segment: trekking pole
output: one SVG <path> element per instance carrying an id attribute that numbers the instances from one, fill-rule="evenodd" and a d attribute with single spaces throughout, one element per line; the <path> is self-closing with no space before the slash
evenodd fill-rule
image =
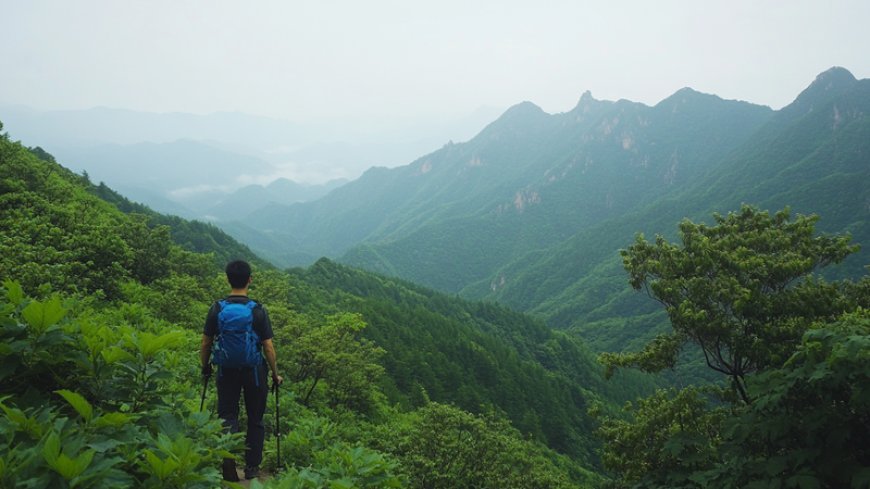
<path id="1" fill-rule="evenodd" d="M 276 471 L 279 471 L 283 469 L 283 463 L 281 458 L 280 445 L 280 413 L 279 404 L 280 406 L 279 397 L 280 399 L 279 390 L 279 384 L 276 382 L 274 382 L 275 404 L 276 416 L 275 427 L 275 431 L 277 450 L 277 464 Z"/>
<path id="2" fill-rule="evenodd" d="M 202 412 L 204 408 L 204 403 L 205 403 L 207 387 L 210 380 L 210 375 L 208 375 L 203 377 L 203 388 L 201 400 L 200 412 Z"/>

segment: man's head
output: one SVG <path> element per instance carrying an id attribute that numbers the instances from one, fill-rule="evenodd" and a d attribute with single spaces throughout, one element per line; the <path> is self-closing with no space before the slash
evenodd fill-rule
<path id="1" fill-rule="evenodd" d="M 249 264 L 242 260 L 236 260 L 228 263 L 225 269 L 228 282 L 233 289 L 242 289 L 248 286 L 251 275 L 251 268 Z"/>

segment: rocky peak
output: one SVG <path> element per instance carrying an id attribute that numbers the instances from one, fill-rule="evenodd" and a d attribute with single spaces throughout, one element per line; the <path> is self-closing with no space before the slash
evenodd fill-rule
<path id="1" fill-rule="evenodd" d="M 572 120 L 583 120 L 600 115 L 605 108 L 613 106 L 613 102 L 600 100 L 594 98 L 590 90 L 586 90 L 581 96 L 577 104 L 570 112 L 566 113 Z"/>
<path id="2" fill-rule="evenodd" d="M 683 87 L 657 104 L 655 108 L 668 108 L 672 109 L 682 105 L 697 102 L 720 100 L 720 98 L 714 95 L 706 94 L 695 90 L 689 87 Z"/>
<path id="3" fill-rule="evenodd" d="M 591 91 L 587 90 L 581 95 L 580 99 L 578 102 L 577 107 L 583 107 L 591 104 L 597 100 L 592 96 Z"/>
<path id="4" fill-rule="evenodd" d="M 486 135 L 487 137 L 500 134 L 505 131 L 520 131 L 539 124 L 550 116 L 538 106 L 531 102 L 524 101 L 509 108 L 497 119 L 485 128 L 478 137 Z"/>
<path id="5" fill-rule="evenodd" d="M 533 103 L 528 101 L 524 101 L 509 108 L 505 112 L 500 118 L 501 119 L 532 116 L 541 115 L 547 115 L 540 107 Z"/>
<path id="6" fill-rule="evenodd" d="M 823 103 L 827 100 L 840 94 L 852 87 L 857 81 L 850 71 L 841 67 L 832 67 L 818 75 L 812 83 L 804 90 L 800 93 L 793 103 L 783 109 L 783 113 L 802 114 L 812 111 L 816 106 Z"/>

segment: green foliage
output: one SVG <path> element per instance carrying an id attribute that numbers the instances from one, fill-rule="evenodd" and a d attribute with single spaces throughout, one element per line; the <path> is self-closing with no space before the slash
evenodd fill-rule
<path id="1" fill-rule="evenodd" d="M 781 364 L 793 350 L 802 333 L 813 319 L 833 316 L 849 307 L 835 287 L 804 278 L 816 269 L 842 260 L 858 248 L 848 244 L 849 236 L 813 236 L 817 217 L 799 216 L 792 221 L 787 209 L 772 216 L 749 206 L 743 206 L 740 212 L 714 216 L 717 225 L 709 226 L 685 220 L 680 224 L 681 245 L 670 244 L 660 235 L 653 244 L 639 236 L 631 247 L 621 252 L 632 288 L 645 290 L 666 307 L 674 334 L 660 337 L 639 355 L 604 356 L 613 365 L 637 364 L 651 370 L 674 366 L 681 342 L 691 341 L 701 348 L 709 367 L 730 377 L 736 390 L 749 403 L 744 385 L 746 376 L 760 369 Z"/>
<path id="2" fill-rule="evenodd" d="M 278 478 L 261 487 L 276 489 L 363 489 L 398 488 L 406 487 L 395 473 L 396 464 L 387 460 L 383 454 L 361 446 L 354 447 L 342 444 L 336 444 L 314 454 L 314 466 L 300 469 L 293 466 Z M 259 487 L 252 484 L 251 487 Z"/>
<path id="3" fill-rule="evenodd" d="M 74 365 L 76 359 L 69 352 L 74 340 L 58 323 L 65 315 L 66 311 L 60 304 L 59 298 L 55 295 L 47 302 L 32 301 L 23 296 L 20 285 L 7 281 L 3 285 L 9 289 L 0 305 L 0 337 L 3 341 L 0 347 L 0 379 L 6 387 L 5 392 L 23 393 L 30 388 L 43 388 L 49 391 L 55 383 L 52 377 Z M 21 320 L 13 319 L 12 314 L 17 315 Z"/>
<path id="4" fill-rule="evenodd" d="M 285 363 L 292 366 L 291 379 L 302 387 L 301 402 L 309 406 L 321 380 L 325 382 L 324 396 L 331 407 L 343 406 L 362 413 L 371 413 L 380 397 L 374 388 L 384 371 L 379 362 L 385 351 L 359 335 L 367 325 L 358 314 L 343 313 L 326 317 L 325 324 L 313 327 L 298 322 L 283 330 L 280 338 L 287 346 Z"/>
<path id="5" fill-rule="evenodd" d="M 169 386 L 178 352 L 184 345 L 182 332 L 165 330 L 159 334 L 123 327 L 114 329 L 71 318 L 57 295 L 46 301 L 35 301 L 23 296 L 20 285 L 6 281 L 1 299 L 0 354 L 4 377 L 0 400 L 0 487 L 97 487 L 120 486 L 155 487 L 215 487 L 220 477 L 216 467 L 223 456 L 241 440 L 222 434 L 220 423 L 190 409 L 191 404 L 174 395 L 191 389 L 188 385 Z"/>
<path id="6" fill-rule="evenodd" d="M 129 217 L 116 210 L 112 206 L 88 193 L 82 178 L 59 165 L 53 159 L 3 138 L 0 143 L 0 227 L 0 276 L 17 277 L 28 292 L 35 292 L 42 284 L 48 284 L 51 289 L 67 293 L 98 293 L 109 299 L 121 298 L 123 285 L 131 279 L 147 284 L 170 276 L 173 272 L 199 276 L 217 269 L 207 258 L 205 262 L 171 244 L 169 227 L 154 224 L 151 217 L 140 215 Z"/>
<path id="7" fill-rule="evenodd" d="M 481 413 L 494 409 L 502 411 L 523 434 L 546 443 L 549 447 L 571 456 L 588 466 L 597 463 L 596 442 L 589 437 L 595 423 L 586 413 L 588 405 L 600 398 L 620 403 L 638 393 L 650 391 L 649 382 L 629 375 L 611 384 L 604 381 L 601 369 L 588 349 L 576 338 L 551 330 L 541 323 L 497 305 L 460 301 L 411 284 L 358 271 L 323 259 L 305 271 L 293 271 L 295 277 L 308 286 L 311 295 L 292 300 L 305 309 L 321 310 L 326 307 L 360 313 L 368 325 L 362 333 L 388 352 L 382 357 L 386 374 L 384 392 L 390 400 L 408 408 L 425 406 L 429 400 L 454 404 L 467 411 Z"/>
<path id="8" fill-rule="evenodd" d="M 609 484 L 613 487 L 675 488 L 680 487 L 717 488 L 748 487 L 814 488 L 866 487 L 870 479 L 870 369 L 870 314 L 862 309 L 831 323 L 818 323 L 804 334 L 800 346 L 781 368 L 772 368 L 748 378 L 747 389 L 754 400 L 753 404 L 712 408 L 696 389 L 662 391 L 627 408 L 630 419 L 604 418 L 599 434 L 606 441 L 602 459 L 606 467 L 619 476 Z"/>
<path id="9" fill-rule="evenodd" d="M 866 487 L 870 482 L 870 311 L 860 310 L 829 324 L 821 324 L 805 333 L 800 346 L 782 368 L 768 371 L 753 377 L 747 386 L 755 400 L 752 404 L 725 423 L 724 466 L 709 477 L 722 487 L 774 487 Z"/>
<path id="10" fill-rule="evenodd" d="M 868 359 L 870 355 L 870 316 L 862 307 L 870 298 L 867 280 L 829 284 L 802 277 L 818 266 L 838 261 L 854 249 L 845 237 L 813 237 L 814 218 L 799 218 L 792 224 L 784 211 L 773 218 L 746 206 L 739 215 L 717 216 L 718 226 L 709 228 L 685 221 L 681 227 L 683 243 L 682 249 L 659 238 L 654 246 L 641 239 L 623 254 L 634 288 L 645 287 L 666 306 L 676 333 L 658 339 L 639 354 L 602 356 L 615 365 L 633 364 L 647 369 L 674 361 L 674 349 L 684 340 L 694 341 L 705 350 L 708 366 L 732 376 L 732 389 L 712 408 L 691 389 L 660 393 L 639 403 L 626 420 L 604 416 L 600 433 L 605 440 L 603 462 L 617 474 L 613 487 L 710 487 L 803 488 L 866 487 L 870 463 L 870 401 Z M 726 355 L 709 347 L 725 348 Z"/>
<path id="11" fill-rule="evenodd" d="M 604 418 L 597 434 L 607 441 L 602 456 L 604 467 L 620 475 L 613 487 L 703 488 L 707 486 L 696 481 L 696 471 L 707 469 L 718 460 L 721 425 L 726 413 L 720 409 L 710 409 L 709 394 L 698 388 L 660 390 L 650 397 L 626 405 L 625 410 L 631 419 Z"/>
<path id="12" fill-rule="evenodd" d="M 500 488 L 511 487 L 556 489 L 578 487 L 558 467 L 560 458 L 525 440 L 502 418 L 493 415 L 476 416 L 447 405 L 432 403 L 411 414 L 403 417 L 385 427 L 389 432 L 381 434 L 379 441 L 383 450 L 390 452 L 401 462 L 400 467 L 409 481 L 410 487 L 441 488 Z M 588 472 L 584 477 L 578 475 L 574 478 L 584 480 L 583 486 L 598 479 Z"/>
<path id="13" fill-rule="evenodd" d="M 676 365 L 679 353 L 687 339 L 683 334 L 659 334 L 638 353 L 612 353 L 606 352 L 599 355 L 599 361 L 606 366 L 606 377 L 610 378 L 615 372 L 617 367 L 636 367 L 645 372 L 659 372 L 666 369 L 673 369 Z"/>
<path id="14" fill-rule="evenodd" d="M 169 242 L 173 242 L 188 251 L 211 254 L 210 266 L 222 267 L 229 261 L 235 259 L 244 259 L 262 269 L 267 269 L 272 266 L 257 257 L 248 247 L 241 244 L 213 225 L 197 221 L 188 221 L 178 217 L 160 214 L 143 205 L 131 201 L 102 183 L 95 185 L 90 182 L 85 174 L 84 178 L 88 192 L 113 205 L 121 211 L 134 217 L 134 223 L 143 222 L 150 228 L 159 229 L 158 233 L 172 239 L 162 242 L 145 240 L 142 244 L 148 244 L 152 247 L 165 247 Z M 140 268 L 144 270 L 158 270 L 160 269 Z"/>

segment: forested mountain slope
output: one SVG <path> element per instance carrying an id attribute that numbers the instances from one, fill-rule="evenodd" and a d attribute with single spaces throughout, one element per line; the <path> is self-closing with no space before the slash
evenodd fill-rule
<path id="1" fill-rule="evenodd" d="M 437 476 L 449 487 L 584 487 L 601 478 L 588 408 L 597 403 L 607 410 L 650 389 L 650 379 L 630 374 L 607 384 L 590 351 L 579 341 L 500 306 L 462 301 L 413 285 L 373 275 L 324 260 L 309 268 L 283 273 L 258 265 L 251 295 L 267 304 L 272 318 L 281 368 L 291 384 L 282 393 L 282 431 L 300 434 L 284 441 L 285 480 L 309 480 L 321 488 L 336 480 L 354 480 L 358 487 L 424 487 L 423 481 Z M 97 187 L 54 162 L 50 155 L 23 146 L 0 136 L 0 224 L 0 273 L 4 281 L 0 295 L 3 377 L 2 404 L 0 427 L 5 468 L 0 481 L 33 480 L 34 484 L 65 487 L 76 477 L 86 477 L 90 484 L 213 487 L 222 450 L 240 448 L 241 438 L 221 436 L 217 424 L 197 412 L 201 389 L 195 352 L 206 307 L 226 290 L 214 255 L 189 252 L 172 243 L 160 216 L 132 204 L 107 188 Z M 51 454 L 55 443 L 82 465 L 78 472 L 64 471 Z M 163 461 L 180 455 L 172 450 L 189 450 L 190 463 L 172 466 Z M 180 220 L 173 225 L 188 232 L 193 246 L 198 228 Z M 209 237 L 197 243 L 211 252 L 225 246 Z M 446 460 L 458 455 L 464 462 L 444 471 Z M 145 466 L 139 458 L 147 450 L 155 454 Z M 34 432 L 26 418 L 48 427 Z M 275 466 L 275 451 L 267 451 L 268 463 Z M 126 423 L 128 429 L 118 431 L 112 423 Z M 335 465 L 336 460 L 350 460 L 348 467 Z M 91 443 L 100 450 L 84 451 Z"/>
<path id="2" fill-rule="evenodd" d="M 467 143 L 451 144 L 406 166 L 392 169 L 376 168 L 317 202 L 284 207 L 280 206 L 254 214 L 245 222 L 258 229 L 292 237 L 289 246 L 298 251 L 334 257 L 359 244 L 363 244 L 341 260 L 454 292 L 470 282 L 488 276 L 493 270 L 522 253 L 565 239 L 580 229 L 644 204 L 683 185 L 707 171 L 706 165 L 740 142 L 769 117 L 770 109 L 745 103 L 729 101 L 683 89 L 653 108 L 623 100 L 616 102 L 597 101 L 587 92 L 572 112 L 550 115 L 528 102 L 516 105 Z"/>
<path id="3" fill-rule="evenodd" d="M 863 275 L 865 266 L 870 264 L 870 205 L 870 122 L 870 80 L 856 80 L 844 69 L 833 69 L 824 73 L 790 105 L 780 111 L 755 135 L 728 155 L 705 177 L 646 208 L 594 226 L 551 248 L 532 253 L 505 267 L 490 280 L 482 281 L 464 291 L 469 296 L 494 298 L 515 308 L 548 318 L 550 324 L 559 327 L 577 326 L 604 349 L 622 349 L 629 342 L 649 334 L 650 325 L 664 322 L 664 316 L 642 317 L 657 310 L 655 303 L 630 289 L 617 251 L 631 244 L 636 233 L 673 235 L 677 223 L 685 217 L 698 221 L 709 221 L 712 212 L 726 213 L 747 202 L 772 211 L 790 206 L 794 213 L 821 215 L 819 230 L 826 232 L 848 232 L 863 248 L 844 263 L 825 272 L 830 276 L 854 278 Z"/>
<path id="4" fill-rule="evenodd" d="M 389 376 L 385 391 L 392 401 L 415 406 L 423 398 L 452 403 L 473 412 L 492 407 L 505 412 L 520 430 L 546 441 L 551 447 L 591 461 L 596 459 L 588 442 L 593 423 L 585 411 L 599 399 L 615 406 L 648 391 L 652 380 L 632 375 L 608 382 L 603 379 L 603 371 L 592 352 L 578 339 L 550 329 L 544 324 L 495 304 L 467 302 L 408 283 L 377 276 L 323 259 L 309 268 L 292 271 L 292 276 L 330 299 L 328 304 L 322 303 L 322 297 L 299 298 L 299 308 L 318 310 L 335 308 L 359 313 L 370 323 L 365 336 L 387 350 L 384 365 Z"/>
<path id="5" fill-rule="evenodd" d="M 796 212 L 818 212 L 831 220 L 822 224 L 822 230 L 851 230 L 859 240 L 866 217 L 867 146 L 866 127 L 867 81 L 858 81 L 842 68 L 834 68 L 822 74 L 793 104 L 775 113 L 764 112 L 759 125 L 745 124 L 737 138 L 725 121 L 737 124 L 740 118 L 723 116 L 724 102 L 685 89 L 649 110 L 652 114 L 668 115 L 669 125 L 650 115 L 643 129 L 632 127 L 632 117 L 607 115 L 583 138 L 571 139 L 576 156 L 585 156 L 585 169 L 568 173 L 563 180 L 549 172 L 526 192 L 516 192 L 513 205 L 496 207 L 501 213 L 473 212 L 471 205 L 441 221 L 427 220 L 408 236 L 388 242 L 365 244 L 347 254 L 343 260 L 449 290 L 459 290 L 471 297 L 491 297 L 524 310 L 534 310 L 543 300 L 565 304 L 553 291 L 573 293 L 567 282 L 551 274 L 567 276 L 569 281 L 581 280 L 603 259 L 608 259 L 638 231 L 656 232 L 687 216 L 699 217 L 736 208 L 743 201 L 776 208 L 791 204 Z M 537 152 L 543 165 L 559 162 L 569 169 L 578 159 L 558 160 L 546 151 L 554 146 L 551 141 Z M 584 250 L 566 262 L 555 249 L 576 247 L 580 241 Z M 530 283 L 513 271 L 518 268 L 542 276 Z M 472 281 L 470 277 L 493 267 L 499 270 Z M 684 178 L 667 185 L 671 169 Z M 550 264 L 537 272 L 533 271 L 542 260 Z M 701 125 L 704 116 L 716 122 Z M 735 104 L 731 109 L 749 108 Z"/>

